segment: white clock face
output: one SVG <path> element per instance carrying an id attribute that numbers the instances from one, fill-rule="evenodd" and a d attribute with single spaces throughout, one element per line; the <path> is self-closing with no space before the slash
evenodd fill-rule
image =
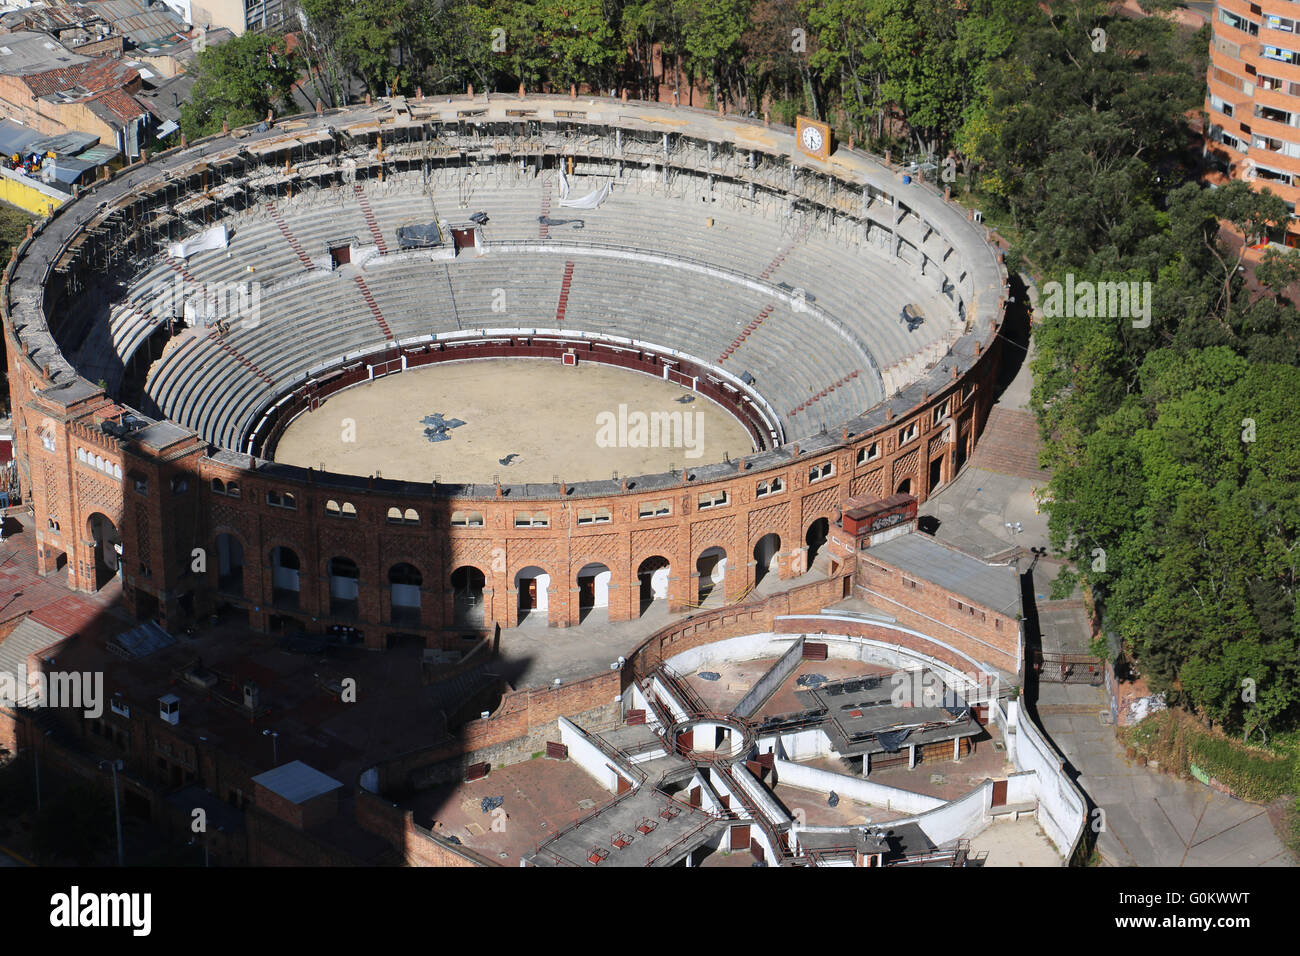
<path id="1" fill-rule="evenodd" d="M 820 151 L 823 145 L 823 134 L 817 127 L 811 126 L 805 126 L 802 132 L 802 142 L 805 148 L 812 152 L 816 152 Z"/>

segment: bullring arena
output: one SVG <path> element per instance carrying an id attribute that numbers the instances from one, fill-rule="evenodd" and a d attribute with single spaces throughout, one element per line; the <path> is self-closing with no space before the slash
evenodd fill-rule
<path id="1" fill-rule="evenodd" d="M 916 591 L 936 555 L 909 551 L 917 504 L 953 479 L 969 459 L 992 404 L 1008 279 L 997 252 L 964 209 L 883 161 L 842 145 L 826 159 L 801 152 L 792 131 L 756 121 L 612 99 L 482 96 L 393 100 L 230 132 L 150 158 L 83 192 L 27 239 L 7 272 L 5 319 L 20 473 L 34 515 L 38 570 L 84 592 L 119 584 L 127 609 L 170 630 L 204 618 L 279 636 L 345 632 L 376 651 L 414 639 L 440 662 L 525 629 L 640 627 L 648 642 L 502 738 L 505 713 L 486 714 L 435 760 L 364 768 L 365 792 L 429 794 L 477 763 L 475 738 L 499 757 L 503 740 L 553 743 L 615 799 L 617 820 L 582 815 L 567 834 L 496 852 L 531 865 L 600 864 L 610 822 L 644 865 L 692 864 L 720 849 L 755 848 L 754 858 L 852 865 L 969 860 L 963 839 L 1008 808 L 1038 808 L 1041 776 L 1059 773 L 1004 693 L 1024 670 L 1014 570 L 977 567 L 942 584 L 948 604 L 923 614 L 876 577 L 897 574 Z M 889 768 L 987 752 L 1005 784 L 905 797 L 866 783 L 873 753 Z M 939 674 L 953 707 L 928 708 L 901 752 L 881 692 L 896 673 Z M 859 807 L 801 830 L 778 789 L 849 794 Z M 447 842 L 444 819 L 414 797 L 406 827 L 437 846 L 437 863 L 472 849 L 473 828 Z M 1078 840 L 1073 819 L 1052 819 L 1044 846 L 1058 862 Z M 719 685 L 734 692 L 706 702 L 697 674 L 752 670 Z M 845 719 L 820 685 L 862 703 Z M 875 546 L 899 553 L 872 566 L 863 555 Z M 807 660 L 827 663 L 801 686 Z M 1000 584 L 963 592 L 992 572 Z"/>

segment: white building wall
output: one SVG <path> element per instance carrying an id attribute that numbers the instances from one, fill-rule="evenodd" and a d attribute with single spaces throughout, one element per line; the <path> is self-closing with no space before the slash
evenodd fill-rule
<path id="1" fill-rule="evenodd" d="M 843 797 L 870 804 L 886 809 L 908 813 L 922 813 L 945 805 L 941 799 L 875 783 L 866 778 L 844 775 L 776 758 L 775 763 L 776 778 L 779 783 L 828 794 L 832 791 Z"/>

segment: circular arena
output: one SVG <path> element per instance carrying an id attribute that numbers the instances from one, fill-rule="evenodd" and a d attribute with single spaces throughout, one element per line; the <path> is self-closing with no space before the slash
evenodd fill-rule
<path id="1" fill-rule="evenodd" d="M 885 161 L 841 145 L 825 160 L 800 152 L 793 130 L 687 109 L 606 99 L 492 96 L 390 100 L 233 131 L 151 157 L 84 191 L 35 230 L 10 263 L 3 302 L 20 471 L 36 520 L 39 569 L 85 591 L 119 581 L 128 607 L 165 624 L 214 613 L 237 615 L 258 631 L 351 629 L 374 648 L 409 634 L 447 649 L 496 626 L 617 621 L 739 600 L 765 580 L 827 573 L 826 536 L 846 506 L 903 492 L 923 499 L 953 478 L 969 458 L 992 403 L 1008 278 L 997 251 L 965 210 Z"/>

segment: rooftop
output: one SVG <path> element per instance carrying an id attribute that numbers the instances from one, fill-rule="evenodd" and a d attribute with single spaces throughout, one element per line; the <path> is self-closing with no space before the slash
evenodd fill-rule
<path id="1" fill-rule="evenodd" d="M 22 75 L 62 67 L 68 67 L 89 62 L 90 58 L 70 51 L 55 39 L 47 34 L 29 31 L 20 31 L 0 36 L 0 75 Z"/>
<path id="2" fill-rule="evenodd" d="M 299 760 L 295 760 L 254 777 L 252 781 L 294 804 L 301 804 L 343 787 L 341 782 L 315 769 Z"/>
<path id="3" fill-rule="evenodd" d="M 873 546 L 866 552 L 866 560 L 877 559 L 900 569 L 919 576 L 985 607 L 1010 616 L 1018 615 L 1021 610 L 1021 593 L 1018 573 L 1014 565 L 995 565 L 942 543 L 923 533 L 913 532 Z"/>

